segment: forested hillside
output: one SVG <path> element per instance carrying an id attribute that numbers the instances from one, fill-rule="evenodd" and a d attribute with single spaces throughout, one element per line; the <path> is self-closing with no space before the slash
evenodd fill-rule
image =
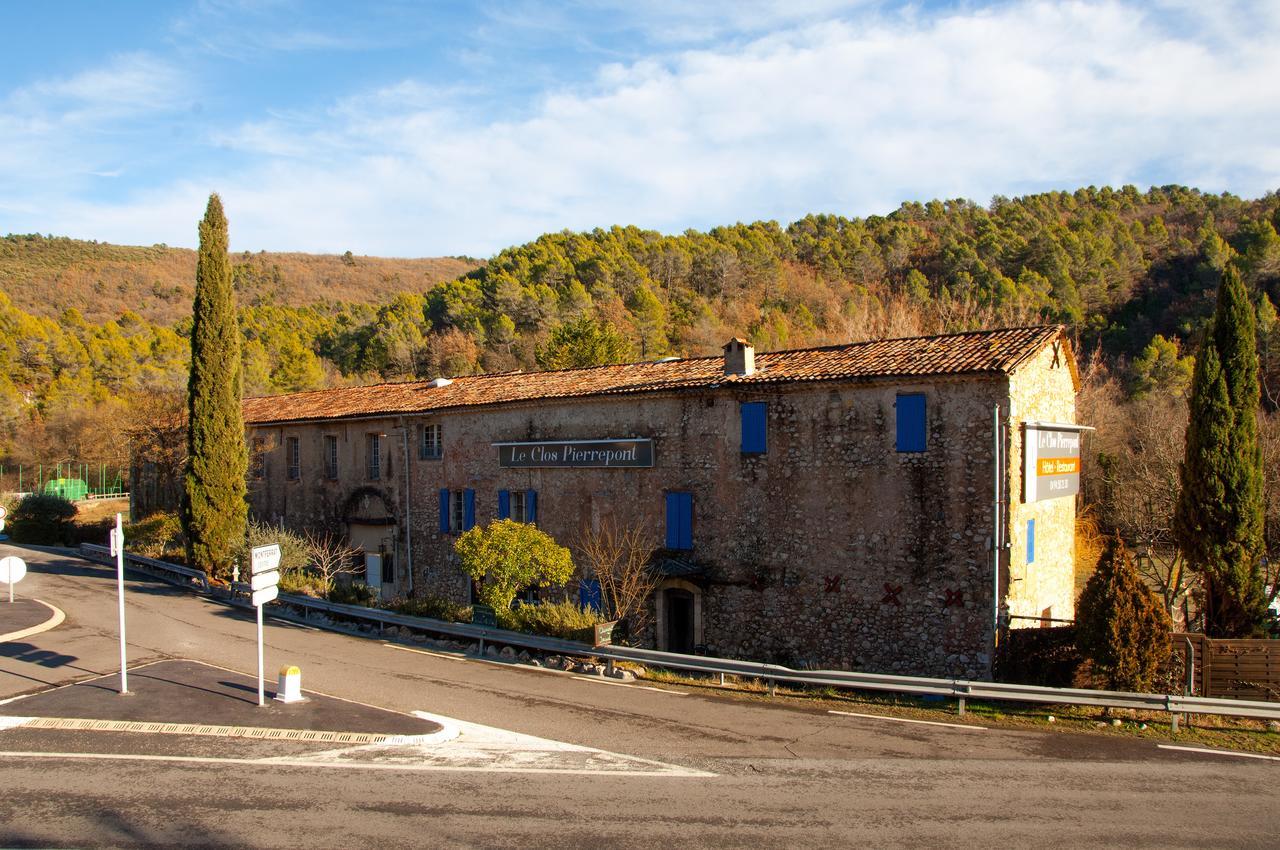
<path id="1" fill-rule="evenodd" d="M 34 315 L 56 319 L 66 309 L 75 309 L 91 322 L 111 321 L 130 309 L 149 321 L 170 325 L 190 314 L 195 272 L 195 251 L 159 245 L 148 247 L 122 246 L 34 234 L 0 237 L 0 286 L 15 306 Z M 465 258 L 396 259 L 343 255 L 313 255 L 293 253 L 246 252 L 232 256 L 238 267 L 236 285 L 242 305 L 269 303 L 298 307 L 320 302 L 376 303 L 386 301 L 402 290 L 421 290 L 474 269 L 479 263 Z"/>
<path id="2" fill-rule="evenodd" d="M 746 335 L 760 350 L 1051 320 L 1071 324 L 1085 354 L 1103 352 L 1111 381 L 1127 396 L 1179 396 L 1188 376 L 1187 342 L 1211 312 L 1219 270 L 1234 258 L 1257 300 L 1270 407 L 1280 391 L 1280 337 L 1273 305 L 1280 297 L 1280 197 L 1247 200 L 1177 187 L 1139 191 L 1128 186 L 995 199 L 985 207 L 966 201 L 908 202 L 888 216 L 857 219 L 815 214 L 786 226 L 766 221 L 669 236 L 632 227 L 548 235 L 502 252 L 481 266 L 456 260 L 453 278 L 439 283 L 444 262 L 263 254 L 233 256 L 243 326 L 246 393 L 263 394 L 355 382 L 714 352 L 731 335 Z M 124 248 L 40 237 L 7 237 L 0 253 L 0 461 L 96 460 L 95 452 L 124 450 L 110 426 L 76 427 L 91 414 L 97 423 L 123 419 L 126 409 L 185 386 L 193 254 L 165 248 Z"/>

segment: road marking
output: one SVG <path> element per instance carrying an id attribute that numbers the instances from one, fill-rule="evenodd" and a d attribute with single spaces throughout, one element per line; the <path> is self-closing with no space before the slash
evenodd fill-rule
<path id="1" fill-rule="evenodd" d="M 518 669 L 571 677 L 578 680 L 620 687 L 649 690 L 684 697 L 688 693 L 649 686 L 609 681 L 603 679 L 576 674 L 570 671 L 524 664 L 514 662 L 455 655 L 409 647 L 391 643 L 383 643 L 385 647 L 407 652 L 455 661 L 478 661 L 503 667 L 509 669 Z"/>
<path id="2" fill-rule="evenodd" d="M 1162 749 L 1187 752 L 1210 755 L 1238 757 L 1263 760 L 1280 761 L 1280 756 L 1234 751 L 1225 751 L 1213 749 L 1161 744 L 1157 744 L 1158 748 Z"/>
<path id="3" fill-rule="evenodd" d="M 0 731 L 16 728 L 114 732 L 241 738 L 308 742 L 361 744 L 414 743 L 432 743 L 442 739 L 440 732 L 418 736 L 330 731 L 322 730 L 232 726 L 209 724 L 197 724 L 127 721 L 45 717 L 0 717 Z"/>
<path id="4" fill-rule="evenodd" d="M 573 675 L 573 679 L 599 684 L 632 689 L 640 689 L 679 696 L 685 696 L 689 693 L 671 690 L 650 686 L 640 685 L 636 685 L 628 683 L 607 681 L 603 679 L 579 675 Z"/>
<path id="5" fill-rule="evenodd" d="M 317 768 L 376 771 L 441 772 L 475 772 L 477 768 L 437 764 L 395 764 L 368 762 L 334 762 L 312 761 L 294 758 L 270 759 L 227 758 L 184 756 L 97 753 L 0 751 L 0 759 L 104 760 L 182 763 L 213 765 L 242 765 L 275 769 L 279 767 Z M 550 769 L 491 767 L 486 772 L 509 773 L 551 773 L 577 775 L 632 777 L 651 777 L 657 775 L 654 771 L 638 770 L 603 771 L 591 769 Z M 676 778 L 708 778 L 716 775 L 699 771 L 689 770 L 682 773 L 660 774 Z"/>
<path id="6" fill-rule="evenodd" d="M 834 710 L 828 710 L 829 714 L 887 721 L 935 726 L 960 729 L 985 731 L 988 727 L 981 726 L 902 718 L 871 714 L 857 713 Z"/>
<path id="7" fill-rule="evenodd" d="M 49 619 L 38 625 L 25 629 L 6 634 L 0 636 L 0 643 L 20 640 L 55 628 L 65 620 L 65 614 L 57 607 L 38 599 L 31 600 L 50 609 L 52 613 Z"/>
<path id="8" fill-rule="evenodd" d="M 469 659 L 449 654 L 408 647 L 390 643 L 383 643 L 383 646 L 402 651 L 455 661 L 465 661 Z"/>

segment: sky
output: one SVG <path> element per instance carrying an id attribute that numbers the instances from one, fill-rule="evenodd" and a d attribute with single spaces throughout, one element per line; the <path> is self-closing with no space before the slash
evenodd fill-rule
<path id="1" fill-rule="evenodd" d="M 99 3 L 67 0 L 10 7 L 0 46 L 0 233 L 42 233 L 125 244 L 195 246 L 197 222 L 211 191 L 222 195 L 233 249 L 415 257 L 449 255 L 485 257 L 548 232 L 632 224 L 669 233 L 771 218 L 785 224 L 810 213 L 887 214 L 905 201 L 1006 196 L 1092 185 L 1183 185 L 1252 198 L 1280 189 L 1280 8 L 1276 0 L 1020 0 L 893 3 L 862 0 L 691 2 L 684 0 L 494 0 L 490 2 L 295 2 L 291 0 Z"/>

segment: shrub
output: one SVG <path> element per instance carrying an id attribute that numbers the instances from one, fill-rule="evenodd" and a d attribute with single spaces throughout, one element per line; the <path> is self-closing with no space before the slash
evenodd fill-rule
<path id="1" fill-rule="evenodd" d="M 1010 629 L 1005 638 L 998 657 L 996 679 L 1003 682 L 1051 687 L 1074 687 L 1077 673 L 1083 661 L 1077 647 L 1077 631 L 1075 625 L 1049 628 Z"/>
<path id="2" fill-rule="evenodd" d="M 153 514 L 135 523 L 124 525 L 126 548 L 129 552 L 160 560 L 185 560 L 185 541 L 183 537 L 180 518 L 176 512 L 163 512 Z"/>
<path id="3" fill-rule="evenodd" d="M 478 595 L 481 602 L 499 611 L 507 611 L 518 592 L 529 587 L 547 587 L 564 584 L 573 575 L 573 564 L 569 550 L 555 543 L 554 539 L 533 525 L 503 519 L 493 521 L 487 526 L 477 526 L 464 533 L 455 544 L 455 551 L 460 555 L 462 571 L 479 583 Z"/>
<path id="4" fill-rule="evenodd" d="M 1161 666 L 1169 657 L 1171 623 L 1168 615 L 1159 601 L 1141 579 L 1122 541 L 1117 537 L 1110 540 L 1094 574 L 1089 580 L 1077 604 L 1077 645 L 1082 655 L 1092 661 L 1094 671 L 1104 679 L 1107 687 L 1114 690 L 1147 691 L 1155 685 Z"/>
<path id="5" fill-rule="evenodd" d="M 407 615 L 451 622 L 470 623 L 472 615 L 471 606 L 451 601 L 442 597 L 429 595 L 417 598 L 399 598 L 388 603 L 386 607 L 393 611 Z"/>
<path id="6" fill-rule="evenodd" d="M 295 574 L 301 573 L 307 566 L 309 558 L 309 549 L 305 538 L 281 526 L 252 520 L 248 524 L 245 536 L 232 550 L 232 556 L 239 566 L 239 580 L 248 582 L 251 572 L 251 548 L 278 543 L 281 551 L 280 568 L 282 583 L 286 575 Z"/>
<path id="7" fill-rule="evenodd" d="M 600 616 L 590 609 L 571 602 L 566 601 L 523 605 L 513 610 L 498 609 L 497 614 L 500 628 L 565 639 L 579 639 L 583 630 L 589 629 L 601 621 Z"/>
<path id="8" fill-rule="evenodd" d="M 374 607 L 377 600 L 377 592 L 366 584 L 357 582 L 335 584 L 328 593 L 328 600 L 340 604 L 356 605 L 367 607 Z"/>
<path id="9" fill-rule="evenodd" d="M 34 493 L 26 496 L 20 501 L 8 519 L 8 529 L 13 539 L 17 542 L 53 545 L 64 545 L 73 542 L 75 535 L 73 520 L 77 513 L 77 507 L 61 496 Z"/>

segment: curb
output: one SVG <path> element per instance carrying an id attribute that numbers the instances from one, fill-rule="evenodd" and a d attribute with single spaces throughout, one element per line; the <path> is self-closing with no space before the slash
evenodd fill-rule
<path id="1" fill-rule="evenodd" d="M 6 634 L 0 636 L 0 643 L 23 639 L 55 628 L 65 620 L 65 613 L 56 607 L 39 599 L 31 599 L 50 609 L 52 613 L 49 619 L 38 625 L 25 629 Z"/>

